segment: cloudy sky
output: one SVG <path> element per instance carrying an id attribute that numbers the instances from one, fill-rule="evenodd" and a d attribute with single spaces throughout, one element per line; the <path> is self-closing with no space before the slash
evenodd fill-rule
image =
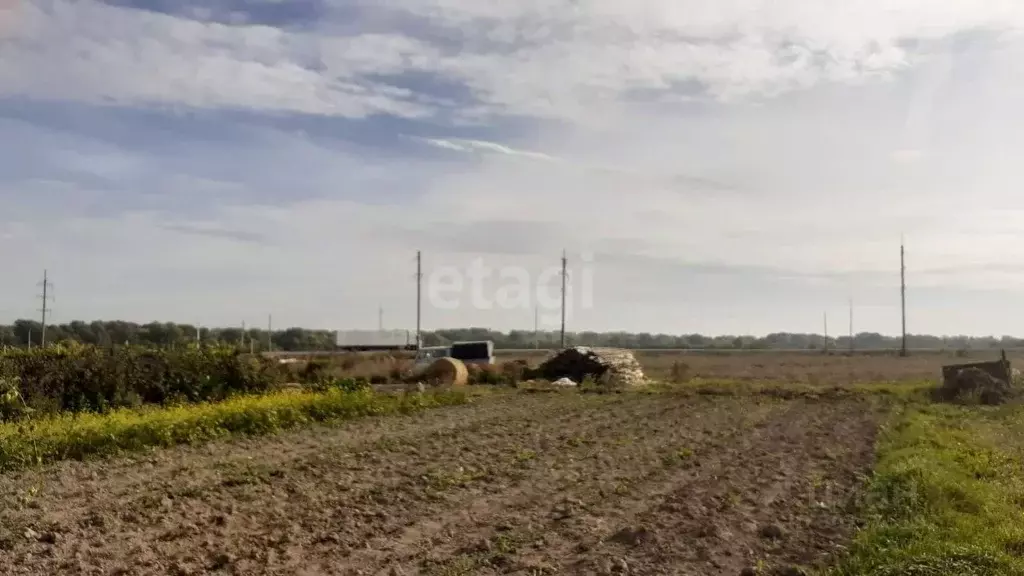
<path id="1" fill-rule="evenodd" d="M 846 332 L 849 299 L 854 299 L 856 330 L 899 332 L 899 242 L 907 244 L 909 329 L 914 332 L 1024 335 L 1024 7 L 1016 0 L 529 0 L 506 2 L 474 0 L 0 0 L 0 321 L 36 315 L 38 282 L 47 268 L 54 284 L 53 319 L 169 320 L 213 325 L 264 324 L 271 313 L 276 327 L 374 328 L 381 305 L 388 329 L 414 326 L 416 250 L 423 251 L 425 329 L 466 325 L 532 329 L 537 305 L 545 328 L 557 325 L 557 267 L 564 248 L 570 266 L 569 329 L 723 333 L 819 330 L 827 311 L 831 330 Z"/>

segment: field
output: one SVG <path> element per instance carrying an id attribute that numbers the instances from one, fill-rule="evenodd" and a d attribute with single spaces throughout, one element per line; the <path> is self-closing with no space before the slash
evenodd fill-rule
<path id="1" fill-rule="evenodd" d="M 791 354 L 705 355 L 642 353 L 640 357 L 650 375 L 680 382 L 622 394 L 543 393 L 505 388 L 471 391 L 468 403 L 395 415 L 374 416 L 299 427 L 268 436 L 245 436 L 36 466 L 0 473 L 0 573 L 7 574 L 735 574 L 1024 574 L 1024 485 L 1018 479 L 1024 452 L 1024 412 L 1015 405 L 996 408 L 933 405 L 922 392 L 922 380 L 934 380 L 942 363 L 964 359 L 934 355 L 909 358 Z M 374 369 L 390 370 L 392 360 L 373 358 Z M 345 367 L 364 373 L 370 364 Z"/>
<path id="2" fill-rule="evenodd" d="M 857 353 L 853 354 L 840 353 L 759 351 L 741 352 L 726 351 L 714 353 L 673 350 L 645 350 L 634 353 L 649 377 L 661 380 L 686 381 L 698 379 L 821 385 L 844 385 L 887 382 L 918 382 L 937 379 L 943 364 L 999 359 L 998 351 L 946 352 L 918 352 L 904 359 L 893 352 Z M 411 365 L 408 356 L 381 354 L 351 354 L 332 358 L 331 362 L 344 368 L 338 375 L 352 374 L 384 378 Z M 497 362 L 524 360 L 534 365 L 543 360 L 549 352 L 541 350 L 497 350 Z M 1007 353 L 1010 360 L 1024 365 L 1024 351 L 1012 351 Z"/>

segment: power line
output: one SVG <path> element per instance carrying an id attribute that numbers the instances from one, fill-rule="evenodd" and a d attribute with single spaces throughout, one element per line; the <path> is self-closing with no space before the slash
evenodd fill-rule
<path id="1" fill-rule="evenodd" d="M 42 293 L 39 297 L 42 302 L 42 306 L 40 310 L 41 314 L 41 346 L 46 346 L 46 341 L 47 314 L 53 310 L 48 307 L 48 302 L 53 299 L 50 289 L 52 289 L 52 283 L 49 282 L 48 277 L 48 271 L 44 269 L 43 281 L 39 284 L 42 288 Z"/>

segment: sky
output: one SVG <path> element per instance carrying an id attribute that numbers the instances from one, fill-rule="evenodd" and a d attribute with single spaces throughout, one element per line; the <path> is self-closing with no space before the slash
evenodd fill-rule
<path id="1" fill-rule="evenodd" d="M 906 244 L 908 330 L 914 333 L 1024 336 L 1024 4 L 1014 0 L 527 0 L 512 2 L 469 0 L 0 0 L 0 321 L 36 316 L 43 270 L 52 282 L 51 321 L 115 319 L 260 326 L 346 329 L 415 327 L 418 250 L 421 254 L 423 329 L 475 326 L 508 329 L 558 328 L 561 257 L 567 258 L 567 323 L 570 330 L 759 335 L 777 331 L 814 332 L 847 333 L 852 300 L 855 331 L 900 331 L 900 241 Z"/>

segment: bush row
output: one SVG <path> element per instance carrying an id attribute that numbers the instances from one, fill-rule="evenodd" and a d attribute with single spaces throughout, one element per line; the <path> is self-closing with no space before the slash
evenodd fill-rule
<path id="1" fill-rule="evenodd" d="M 380 394 L 368 390 L 350 391 L 334 388 L 322 392 L 304 391 L 283 391 L 260 395 L 237 396 L 219 403 L 204 403 L 165 407 L 150 406 L 136 409 L 115 409 L 106 414 L 83 413 L 62 415 L 0 424 L 0 471 L 61 460 L 110 455 L 149 448 L 198 443 L 233 434 L 259 435 L 268 434 L 314 422 L 327 422 L 363 416 L 410 413 L 428 408 L 461 404 L 467 401 L 466 393 L 458 391 L 441 391 L 432 393 Z"/>
<path id="2" fill-rule="evenodd" d="M 0 394 L 17 392 L 22 402 L 0 401 L 0 419 L 15 419 L 23 408 L 42 413 L 73 412 L 105 412 L 113 409 L 151 404 L 166 404 L 223 400 L 234 394 L 268 392 L 281 383 L 282 375 L 273 362 L 259 357 L 246 356 L 231 348 L 191 346 L 168 350 L 133 346 L 103 347 L 74 344 L 45 347 L 32 350 L 14 349 L 0 353 Z"/>

